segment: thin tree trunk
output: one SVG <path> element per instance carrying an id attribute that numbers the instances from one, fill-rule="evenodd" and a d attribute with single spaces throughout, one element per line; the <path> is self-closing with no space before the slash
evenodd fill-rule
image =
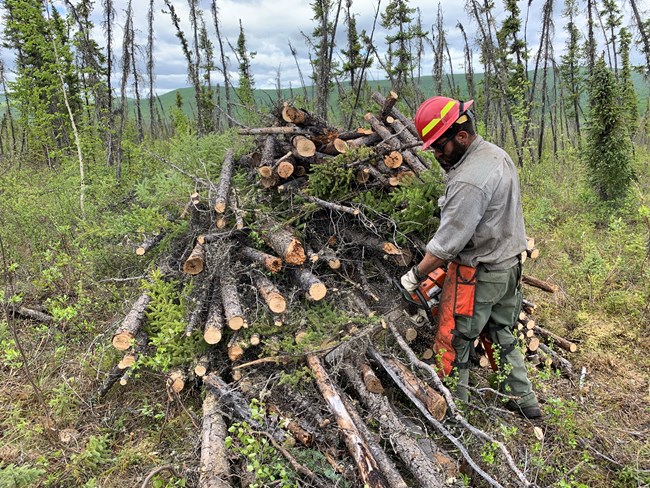
<path id="1" fill-rule="evenodd" d="M 228 70 L 225 52 L 224 53 L 223 41 L 220 30 L 220 24 L 218 18 L 218 9 L 216 4 L 216 0 L 212 0 L 211 7 L 212 15 L 220 51 L 221 67 L 221 71 L 224 78 L 224 86 L 226 107 L 227 121 L 228 128 L 232 126 L 232 107 L 230 91 L 230 83 L 228 75 Z"/>
<path id="2" fill-rule="evenodd" d="M 154 35 L 153 31 L 154 13 L 154 0 L 149 0 L 149 8 L 147 17 L 148 25 L 147 57 L 147 75 L 149 83 L 149 97 L 148 101 L 150 116 L 150 138 L 154 140 L 155 134 L 156 112 L 154 86 L 154 64 L 153 51 Z"/>
<path id="3" fill-rule="evenodd" d="M 131 59 L 131 67 L 134 79 L 134 86 L 136 110 L 136 120 L 138 132 L 138 142 L 142 142 L 144 138 L 143 118 L 142 116 L 140 92 L 139 87 L 139 82 L 135 54 L 136 49 L 133 23 L 133 19 L 131 16 L 131 23 L 130 27 L 131 33 L 131 39 L 132 43 L 130 51 Z"/>

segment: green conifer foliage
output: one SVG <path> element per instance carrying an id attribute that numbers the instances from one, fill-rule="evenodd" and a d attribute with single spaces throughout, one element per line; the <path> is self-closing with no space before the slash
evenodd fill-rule
<path id="1" fill-rule="evenodd" d="M 613 202 L 618 201 L 625 197 L 634 176 L 631 166 L 632 154 L 632 147 L 628 129 L 629 119 L 625 105 L 621 103 L 620 88 L 612 71 L 607 68 L 602 55 L 595 65 L 590 79 L 588 132 L 586 154 L 586 161 L 589 168 L 589 178 L 599 197 L 606 202 Z"/>
<path id="2" fill-rule="evenodd" d="M 250 68 L 250 61 L 255 56 L 256 52 L 249 52 L 246 46 L 246 39 L 242 24 L 240 19 L 240 31 L 237 42 L 237 47 L 236 52 L 239 63 L 239 87 L 237 92 L 240 102 L 247 107 L 253 107 L 255 103 L 253 92 L 254 84 L 254 80 Z"/>

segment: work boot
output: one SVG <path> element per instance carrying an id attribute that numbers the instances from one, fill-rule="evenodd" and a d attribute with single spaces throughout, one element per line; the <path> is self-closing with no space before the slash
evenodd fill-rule
<path id="1" fill-rule="evenodd" d="M 511 411 L 518 413 L 525 418 L 530 419 L 537 419 L 541 417 L 542 413 L 538 405 L 533 405 L 525 407 L 522 407 L 511 401 L 506 404 L 506 408 Z"/>

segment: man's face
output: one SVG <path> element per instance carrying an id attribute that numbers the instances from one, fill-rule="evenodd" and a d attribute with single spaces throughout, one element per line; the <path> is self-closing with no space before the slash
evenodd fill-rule
<path id="1" fill-rule="evenodd" d="M 447 171 L 460 161 L 460 160 L 467 150 L 465 146 L 458 143 L 455 136 L 451 138 L 443 138 L 430 146 L 432 149 L 437 160 L 443 169 Z"/>

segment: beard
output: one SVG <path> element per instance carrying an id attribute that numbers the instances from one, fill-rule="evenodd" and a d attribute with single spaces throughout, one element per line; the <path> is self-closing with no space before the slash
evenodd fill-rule
<path id="1" fill-rule="evenodd" d="M 436 158 L 441 167 L 447 172 L 454 166 L 457 164 L 467 151 L 467 148 L 458 144 L 453 138 L 450 142 L 453 146 L 451 153 L 447 156 L 442 153 L 440 157 L 436 157 Z"/>

